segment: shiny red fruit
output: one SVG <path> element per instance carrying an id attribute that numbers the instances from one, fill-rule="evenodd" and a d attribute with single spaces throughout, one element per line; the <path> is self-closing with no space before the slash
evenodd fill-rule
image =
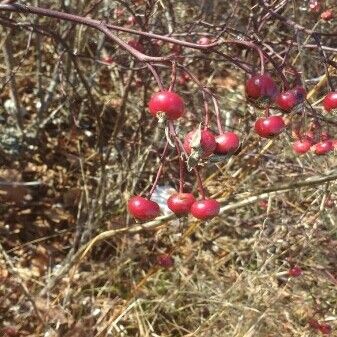
<path id="1" fill-rule="evenodd" d="M 322 141 L 316 144 L 315 143 L 314 150 L 315 154 L 320 155 L 322 155 L 326 154 L 334 149 L 333 144 L 334 143 L 330 140 L 324 140 L 326 141 Z"/>
<path id="2" fill-rule="evenodd" d="M 195 201 L 193 194 L 189 193 L 178 193 L 169 197 L 167 201 L 167 206 L 168 204 L 169 209 L 177 215 L 187 215 L 190 211 L 192 205 Z"/>
<path id="3" fill-rule="evenodd" d="M 228 131 L 221 134 L 216 137 L 216 146 L 215 153 L 220 154 L 224 154 L 222 155 L 234 153 L 239 149 L 240 145 L 240 141 L 239 137 L 236 133 Z"/>
<path id="4" fill-rule="evenodd" d="M 288 275 L 292 277 L 297 277 L 301 276 L 303 272 L 301 268 L 299 266 L 296 266 L 292 267 L 292 268 L 288 270 Z"/>
<path id="5" fill-rule="evenodd" d="M 130 40 L 129 42 L 128 40 L 128 45 L 140 52 L 142 53 L 144 52 L 144 48 L 142 44 L 139 41 L 135 40 Z"/>
<path id="6" fill-rule="evenodd" d="M 191 210 L 191 214 L 196 218 L 202 220 L 206 220 L 211 219 L 218 215 L 220 210 L 220 203 L 214 199 L 206 199 L 197 201 L 192 205 Z"/>
<path id="7" fill-rule="evenodd" d="M 292 146 L 294 152 L 298 154 L 302 154 L 307 153 L 310 149 L 312 145 L 312 142 L 308 139 L 302 139 L 294 142 Z"/>
<path id="8" fill-rule="evenodd" d="M 275 102 L 280 109 L 287 112 L 291 111 L 295 106 L 299 104 L 304 102 L 306 95 L 305 89 L 304 88 L 299 86 L 285 92 L 283 92 L 277 95 Z"/>
<path id="9" fill-rule="evenodd" d="M 320 16 L 322 20 L 328 21 L 332 19 L 333 19 L 334 16 L 332 10 L 330 9 L 327 10 L 321 13 L 321 16 Z"/>
<path id="10" fill-rule="evenodd" d="M 332 331 L 332 329 L 330 325 L 326 323 L 320 323 L 318 329 L 323 335 L 327 335 L 331 333 Z"/>
<path id="11" fill-rule="evenodd" d="M 159 205 L 155 202 L 140 196 L 134 196 L 129 199 L 128 204 L 128 210 L 131 215 L 135 218 L 142 221 L 147 221 L 155 219 L 156 217 L 160 215 L 160 209 Z"/>
<path id="12" fill-rule="evenodd" d="M 154 116 L 161 112 L 165 114 L 168 119 L 173 120 L 177 119 L 184 114 L 184 101 L 179 95 L 174 92 L 168 91 L 162 91 L 154 94 L 151 98 L 149 102 L 148 106 L 150 113 Z"/>
<path id="13" fill-rule="evenodd" d="M 205 158 L 211 155 L 214 151 L 216 147 L 216 141 L 214 136 L 213 133 L 208 130 L 201 130 L 201 136 L 200 143 L 201 155 L 204 159 Z M 185 136 L 183 145 L 185 150 L 187 154 L 191 154 L 192 151 L 191 142 L 196 130 L 194 130 L 190 132 Z"/>
<path id="14" fill-rule="evenodd" d="M 247 98 L 250 99 L 254 100 L 263 99 L 263 100 L 268 99 L 268 101 L 273 100 L 276 95 L 277 95 L 278 91 L 276 84 L 270 76 L 266 74 L 262 75 L 256 75 L 247 80 L 245 88 Z"/>
<path id="15" fill-rule="evenodd" d="M 270 116 L 266 118 L 259 118 L 255 123 L 255 130 L 257 134 L 261 137 L 266 138 L 271 138 L 279 134 L 284 130 L 285 126 L 285 124 L 282 117 L 280 116 Z"/>
<path id="16" fill-rule="evenodd" d="M 165 268 L 169 268 L 173 266 L 174 264 L 174 260 L 171 255 L 167 254 L 162 254 L 157 257 L 157 264 L 162 267 Z"/>
<path id="17" fill-rule="evenodd" d="M 329 112 L 332 110 L 333 110 L 337 109 L 337 91 L 333 91 L 335 92 L 329 92 L 325 97 L 323 101 L 323 105 L 325 110 L 328 112 Z"/>

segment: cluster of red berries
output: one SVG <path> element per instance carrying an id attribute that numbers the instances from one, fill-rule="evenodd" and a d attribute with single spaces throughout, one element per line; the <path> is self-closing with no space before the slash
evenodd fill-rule
<path id="1" fill-rule="evenodd" d="M 257 119 L 255 123 L 255 131 L 260 137 L 267 138 L 271 138 L 276 136 L 286 129 L 286 125 L 282 116 L 278 115 L 269 115 L 269 108 L 273 106 L 285 114 L 292 112 L 298 106 L 304 103 L 306 96 L 305 88 L 297 86 L 289 90 L 279 93 L 276 85 L 272 78 L 266 74 L 253 76 L 246 82 L 246 95 L 248 100 L 259 107 L 266 107 L 266 116 Z M 332 139 L 328 134 L 320 129 L 320 125 L 317 122 L 313 124 L 313 128 L 302 135 L 300 130 L 295 130 L 294 135 L 296 139 L 292 146 L 295 153 L 300 154 L 306 153 L 311 150 L 318 155 L 323 155 L 328 153 L 337 147 L 337 140 Z M 337 112 L 337 92 L 333 91 L 328 93 L 323 102 L 323 105 L 326 112 L 331 114 Z"/>
<path id="2" fill-rule="evenodd" d="M 206 127 L 202 130 L 193 130 L 187 133 L 183 141 L 182 150 L 187 157 L 193 155 L 198 159 L 205 159 L 213 154 L 222 155 L 228 155 L 236 152 L 240 145 L 240 140 L 237 134 L 230 131 L 224 132 L 216 136 Z M 190 213 L 197 219 L 206 220 L 210 219 L 218 215 L 220 208 L 219 202 L 214 199 L 204 198 L 197 201 L 192 193 L 183 193 L 182 191 L 171 196 L 167 201 L 167 207 L 178 216 L 184 216 Z M 184 101 L 177 93 L 170 91 L 161 91 L 152 96 L 148 105 L 149 110 L 152 115 L 158 117 L 163 117 L 170 121 L 175 120 L 183 116 L 185 109 Z M 133 196 L 128 203 L 128 209 L 132 216 L 137 219 L 143 221 L 148 221 L 153 219 L 160 214 L 160 210 L 159 205 L 155 202 L 140 196 Z M 199 139 L 195 145 L 195 139 L 197 132 L 199 135 Z"/>
<path id="3" fill-rule="evenodd" d="M 310 318 L 308 322 L 311 328 L 315 329 L 315 330 L 319 331 L 324 335 L 329 335 L 332 331 L 332 330 L 331 326 L 327 323 L 323 322 L 324 323 L 317 322 L 319 321 L 313 318 Z M 303 274 L 303 270 L 298 266 L 296 265 L 294 266 L 288 270 L 288 275 L 291 277 L 295 277 L 293 278 L 299 277 Z"/>
<path id="4" fill-rule="evenodd" d="M 320 16 L 322 20 L 329 21 L 334 18 L 333 12 L 332 9 L 325 9 L 322 13 L 321 10 L 322 10 L 322 5 L 319 0 L 309 0 L 309 11 L 315 13 L 319 13 L 321 12 L 321 14 Z"/>
<path id="5" fill-rule="evenodd" d="M 288 113 L 292 111 L 292 109 L 303 102 L 305 98 L 305 91 L 303 87 L 298 86 L 290 90 L 280 93 L 279 92 L 275 82 L 268 74 L 263 74 L 261 75 L 255 75 L 247 80 L 245 90 L 247 99 L 256 106 L 266 108 L 265 117 L 258 118 L 255 123 L 255 131 L 260 137 L 267 138 L 271 138 L 278 135 L 284 130 L 286 126 L 282 116 L 278 115 L 269 115 L 270 107 L 274 102 L 277 108 L 284 113 Z"/>
<path id="6" fill-rule="evenodd" d="M 171 211 L 175 213 L 178 216 L 184 216 L 190 213 L 196 218 L 202 220 L 208 220 L 218 215 L 220 208 L 220 204 L 214 199 L 208 199 L 196 200 L 192 193 L 175 193 L 167 200 L 167 204 Z M 140 196 L 132 196 L 128 202 L 128 209 L 131 215 L 136 219 L 142 221 L 149 221 L 154 219 L 160 215 L 160 207 L 156 202 Z"/>
<path id="7" fill-rule="evenodd" d="M 245 90 L 248 101 L 259 107 L 264 106 L 267 116 L 258 118 L 255 123 L 255 131 L 262 138 L 273 138 L 285 130 L 286 126 L 282 115 L 269 115 L 270 108 L 276 108 L 284 114 L 295 112 L 295 108 L 304 104 L 306 97 L 305 88 L 298 86 L 280 93 L 277 86 L 269 74 L 258 74 L 247 80 Z M 202 129 L 194 129 L 186 134 L 179 150 L 188 160 L 192 157 L 197 161 L 204 160 L 214 154 L 222 156 L 236 153 L 240 146 L 239 136 L 234 132 L 220 130 L 218 135 L 213 134 L 207 126 Z M 190 213 L 196 218 L 203 220 L 211 219 L 219 213 L 220 203 L 213 199 L 208 199 L 203 195 L 201 200 L 196 200 L 192 193 L 185 193 L 181 190 L 167 199 L 167 206 L 178 216 L 184 216 Z M 151 97 L 148 108 L 152 116 L 167 120 L 171 122 L 183 116 L 185 112 L 185 105 L 183 99 L 175 92 L 162 90 Z M 320 130 L 310 130 L 303 134 L 298 130 L 294 133 L 296 140 L 293 144 L 294 153 L 303 154 L 313 149 L 315 154 L 322 155 L 332 151 L 337 141 L 332 139 L 327 133 Z M 128 203 L 128 209 L 131 215 L 138 220 L 143 221 L 154 220 L 160 213 L 160 208 L 157 203 L 141 196 L 133 196 Z M 337 92 L 329 92 L 323 102 L 324 109 L 330 114 L 337 111 Z M 209 44 L 209 40 L 201 42 Z"/>
<path id="8" fill-rule="evenodd" d="M 310 318 L 308 322 L 311 328 L 312 328 L 319 331 L 320 332 L 324 335 L 328 335 L 331 334 L 332 330 L 330 324 L 326 323 L 325 322 L 321 323 L 316 319 L 312 318 Z"/>
<path id="9" fill-rule="evenodd" d="M 337 148 L 337 139 L 332 139 L 328 132 L 322 131 L 319 123 L 313 123 L 310 130 L 302 134 L 297 130 L 295 130 L 294 135 L 296 139 L 292 146 L 294 152 L 298 154 L 302 154 L 306 153 L 310 150 L 314 152 L 317 155 L 324 155 L 332 151 Z M 333 91 L 328 93 L 325 97 L 323 101 L 323 105 L 324 109 L 328 114 L 332 115 L 337 112 L 337 91 Z"/>

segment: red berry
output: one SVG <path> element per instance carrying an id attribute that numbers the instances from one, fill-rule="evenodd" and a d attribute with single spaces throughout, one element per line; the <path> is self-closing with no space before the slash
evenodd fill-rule
<path id="1" fill-rule="evenodd" d="M 212 41 L 207 37 L 201 37 L 197 42 L 197 44 L 202 45 L 208 45 L 212 43 Z"/>
<path id="2" fill-rule="evenodd" d="M 310 149 L 312 145 L 312 142 L 308 139 L 301 139 L 303 140 L 298 140 L 293 143 L 292 147 L 294 152 L 298 154 L 302 154 L 307 153 Z"/>
<path id="3" fill-rule="evenodd" d="M 255 130 L 260 137 L 267 138 L 271 138 L 279 134 L 284 130 L 285 126 L 285 124 L 282 117 L 280 116 L 270 116 L 266 118 L 259 118 L 255 123 Z"/>
<path id="4" fill-rule="evenodd" d="M 321 6 L 319 2 L 319 0 L 309 0 L 309 9 L 311 12 L 315 12 L 317 13 L 321 10 Z"/>
<path id="5" fill-rule="evenodd" d="M 9 337 L 17 337 L 19 335 L 18 331 L 15 327 L 11 326 L 8 326 L 4 327 L 1 331 L 4 335 L 4 337 L 8 336 Z"/>
<path id="6" fill-rule="evenodd" d="M 136 23 L 136 19 L 135 16 L 129 16 L 127 20 L 127 24 L 131 26 L 132 26 Z"/>
<path id="7" fill-rule="evenodd" d="M 148 106 L 150 113 L 154 116 L 161 112 L 165 114 L 168 119 L 173 120 L 177 119 L 184 114 L 184 101 L 179 95 L 174 92 L 168 91 L 162 91 L 154 94 L 151 98 L 149 102 Z"/>
<path id="8" fill-rule="evenodd" d="M 289 268 L 288 275 L 292 277 L 297 277 L 301 276 L 303 272 L 301 268 L 299 266 L 296 266 L 292 267 L 290 270 Z"/>
<path id="9" fill-rule="evenodd" d="M 144 52 L 144 48 L 142 44 L 139 41 L 135 40 L 130 40 L 129 42 L 128 40 L 128 45 L 140 52 L 142 53 Z"/>
<path id="10" fill-rule="evenodd" d="M 332 331 L 332 329 L 330 325 L 326 323 L 321 323 L 318 328 L 318 329 L 322 334 L 327 335 L 331 333 Z"/>
<path id="11" fill-rule="evenodd" d="M 275 100 L 276 103 L 279 108 L 284 111 L 290 111 L 297 105 L 301 103 L 305 100 L 306 93 L 304 88 L 302 87 L 295 87 L 295 88 L 282 93 L 278 94 Z"/>
<path id="12" fill-rule="evenodd" d="M 329 197 L 327 199 L 326 197 L 325 204 L 324 203 L 325 207 L 329 208 L 333 208 L 335 205 L 335 204 L 334 200 Z"/>
<path id="13" fill-rule="evenodd" d="M 263 209 L 267 209 L 268 205 L 268 201 L 264 199 L 262 199 L 258 201 L 258 206 Z"/>
<path id="14" fill-rule="evenodd" d="M 169 209 L 177 215 L 187 215 L 190 211 L 192 205 L 195 201 L 193 194 L 189 193 L 178 193 L 169 197 L 167 201 L 167 206 L 168 204 Z"/>
<path id="15" fill-rule="evenodd" d="M 257 100 L 261 100 L 259 99 L 266 100 L 266 99 L 269 101 L 273 100 L 276 95 L 277 95 L 278 91 L 276 84 L 270 76 L 266 74 L 262 75 L 256 75 L 247 80 L 245 89 L 246 91 L 246 95 L 248 99 Z"/>
<path id="16" fill-rule="evenodd" d="M 216 142 L 213 133 L 208 130 L 204 129 L 205 130 L 201 130 L 201 136 L 200 143 L 201 155 L 204 159 L 205 158 L 211 155 L 214 151 L 216 147 Z M 197 130 L 194 130 L 190 132 L 185 136 L 183 145 L 185 150 L 187 154 L 191 154 L 192 152 L 191 142 L 194 135 Z"/>
<path id="17" fill-rule="evenodd" d="M 233 132 L 228 131 L 221 134 L 216 137 L 216 146 L 215 153 L 220 154 L 229 154 L 234 153 L 239 149 L 240 145 L 240 140 L 237 134 Z"/>
<path id="18" fill-rule="evenodd" d="M 196 42 L 201 46 L 206 46 L 212 43 L 212 39 L 211 41 L 208 37 L 202 37 Z M 203 49 L 202 52 L 207 54 L 208 53 L 209 53 L 211 48 L 205 48 L 207 49 Z"/>
<path id="19" fill-rule="evenodd" d="M 323 155 L 333 150 L 333 142 L 330 140 L 325 140 L 320 142 L 316 144 L 315 143 L 314 150 L 315 154 L 319 155 Z"/>
<path id="20" fill-rule="evenodd" d="M 333 13 L 331 9 L 329 9 L 321 13 L 321 19 L 327 21 L 331 20 L 333 17 Z"/>
<path id="21" fill-rule="evenodd" d="M 201 200 L 194 202 L 191 208 L 191 214 L 196 218 L 202 220 L 206 220 L 214 218 L 215 216 L 219 214 L 220 208 L 220 203 L 214 199 L 203 199 L 205 200 Z"/>
<path id="22" fill-rule="evenodd" d="M 135 218 L 142 221 L 147 221 L 152 220 L 158 216 L 160 215 L 160 209 L 159 205 L 155 202 L 140 196 L 134 196 L 128 200 L 128 210 L 131 215 Z"/>
<path id="23" fill-rule="evenodd" d="M 171 255 L 167 254 L 162 254 L 157 257 L 157 264 L 162 267 L 165 268 L 169 268 L 173 266 L 174 264 L 174 260 Z"/>
<path id="24" fill-rule="evenodd" d="M 335 92 L 329 92 L 325 97 L 323 101 L 323 105 L 326 111 L 329 112 L 332 110 L 333 110 L 337 109 L 337 91 L 333 91 Z"/>

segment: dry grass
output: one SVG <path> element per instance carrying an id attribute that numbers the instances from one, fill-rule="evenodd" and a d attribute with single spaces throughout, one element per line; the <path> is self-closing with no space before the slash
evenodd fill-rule
<path id="1" fill-rule="evenodd" d="M 5 66 L 4 48 L 1 57 L 0 161 L 0 330 L 4 335 L 10 326 L 18 332 L 15 336 L 75 337 L 122 336 L 246 337 L 315 336 L 319 333 L 307 324 L 313 317 L 332 326 L 331 336 L 337 336 L 337 202 L 327 207 L 328 202 L 337 199 L 335 154 L 319 157 L 310 154 L 296 158 L 290 149 L 291 131 L 272 141 L 260 141 L 251 129 L 255 114 L 261 113 L 247 105 L 243 96 L 244 75 L 232 65 L 196 51 L 187 50 L 185 64 L 218 95 L 224 118 L 241 133 L 243 141 L 241 152 L 224 163 L 210 164 L 202 168 L 207 192 L 222 201 L 222 215 L 206 223 L 166 216 L 154 222 L 137 226 L 126 214 L 125 204 L 130 195 L 148 190 L 158 167 L 158 156 L 164 144 L 162 129 L 147 115 L 146 102 L 156 86 L 149 72 L 104 39 L 102 35 L 84 27 L 71 28 L 71 24 L 65 22 L 52 29 L 53 20 L 40 17 L 39 22 L 45 33 L 67 34 L 68 49 L 50 37 L 14 27 L 7 42 L 12 56 Z M 305 47 L 296 64 L 302 71 L 311 92 L 312 103 L 318 103 L 326 89 L 323 65 L 319 61 L 319 52 Z M 231 29 L 243 29 L 247 26 L 250 12 L 261 18 L 259 9 L 244 1 L 239 5 L 204 1 L 203 21 L 217 23 L 225 18 L 219 14 L 235 10 L 237 20 L 230 19 Z M 188 103 L 188 121 L 180 124 L 181 136 L 201 119 L 202 96 L 192 82 L 178 88 Z M 145 8 L 127 1 L 133 11 L 151 16 L 156 30 L 164 34 L 173 13 L 167 15 L 170 1 L 157 2 Z M 181 32 L 202 9 L 196 1 L 189 5 L 179 1 L 172 5 L 176 14 L 177 32 Z M 269 27 L 260 30 L 265 42 L 284 40 L 294 35 L 290 28 L 270 19 Z M 159 184 L 176 187 L 178 180 L 177 157 L 172 151 Z M 307 27 L 328 30 L 336 28 L 335 21 L 329 24 L 317 23 L 317 17 L 302 10 L 296 20 Z M 90 12 L 93 18 L 112 17 L 116 2 L 102 1 Z M 175 266 L 167 270 L 157 266 L 155 257 L 164 252 L 172 253 Z M 82 0 L 69 2 L 78 13 L 85 13 L 94 3 Z M 253 64 L 257 59 L 242 50 L 223 48 Z M 304 269 L 299 278 L 288 277 L 288 269 L 295 265 Z M 21 22 L 32 22 L 33 16 L 17 13 L 12 19 Z M 110 53 L 117 62 L 110 65 L 101 62 L 101 56 Z M 170 81 L 170 69 L 164 68 L 160 71 L 164 84 Z M 334 48 L 334 37 L 323 38 L 322 45 Z M 186 188 L 195 190 L 194 177 L 187 175 Z M 299 49 L 293 48 L 288 57 L 294 61 Z M 292 7 L 290 3 L 282 14 L 292 16 Z M 2 47 L 10 29 L 3 28 Z M 206 25 L 194 28 L 200 31 L 212 30 Z M 9 18 L 8 14 L 0 13 L 0 21 Z M 14 105 L 13 88 L 20 105 Z M 151 52 L 149 41 L 145 41 L 146 51 Z M 55 0 L 53 8 L 62 8 Z M 326 52 L 332 58 L 335 50 Z"/>

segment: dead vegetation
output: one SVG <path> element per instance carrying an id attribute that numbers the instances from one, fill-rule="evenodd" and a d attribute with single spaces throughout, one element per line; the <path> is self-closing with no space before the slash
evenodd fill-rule
<path id="1" fill-rule="evenodd" d="M 244 73 L 225 58 L 186 48 L 183 64 L 217 95 L 226 125 L 239 131 L 243 141 L 241 152 L 223 162 L 208 164 L 202 171 L 208 193 L 222 201 L 221 216 L 205 223 L 165 215 L 158 220 L 144 224 L 135 224 L 126 213 L 126 201 L 131 195 L 148 190 L 156 173 L 165 139 L 164 131 L 148 113 L 146 107 L 150 95 L 157 87 L 149 70 L 98 32 L 85 26 L 24 13 L 10 14 L 0 9 L 1 39 L 0 182 L 0 330 L 4 336 L 89 337 L 108 336 L 261 337 L 294 336 L 317 336 L 312 320 L 329 323 L 334 337 L 337 330 L 337 224 L 336 155 L 295 157 L 290 148 L 291 130 L 274 140 L 262 141 L 252 131 L 252 115 L 260 112 L 246 103 L 243 92 Z M 166 34 L 172 32 L 176 38 L 193 40 L 198 32 L 216 33 L 214 27 L 228 21 L 229 28 L 221 33 L 227 38 L 251 25 L 249 14 L 267 22 L 255 39 L 261 39 L 273 59 L 288 58 L 299 68 L 306 83 L 311 104 L 318 106 L 327 89 L 326 70 L 334 82 L 335 67 L 323 66 L 319 52 L 304 32 L 287 51 L 278 48 L 278 41 L 292 40 L 294 33 L 289 26 L 263 13 L 253 1 L 205 1 L 188 4 L 182 1 L 82 1 L 49 1 L 52 8 L 122 25 L 131 12 L 139 19 L 134 29 Z M 187 119 L 179 125 L 180 135 L 185 134 L 202 116 L 202 97 L 196 84 L 191 81 L 176 85 L 188 103 Z M 307 1 L 294 14 L 292 1 L 279 1 L 282 15 L 290 17 L 303 26 L 326 32 L 336 31 L 336 20 L 323 23 L 317 14 L 306 12 Z M 179 167 L 176 154 L 172 150 L 158 185 L 177 187 Z M 242 48 L 230 45 L 222 51 L 240 57 L 249 65 L 257 64 L 256 57 Z M 327 36 L 320 41 L 328 59 L 335 60 L 335 37 Z M 171 253 L 176 264 L 170 269 L 159 268 L 155 258 L 162 253 Z M 170 83 L 171 64 L 158 67 L 163 83 Z M 296 265 L 303 269 L 301 277 L 289 277 L 288 269 Z M 144 38 L 145 54 L 155 53 L 151 40 Z M 186 186 L 195 191 L 195 180 L 187 175 Z M 116 8 L 124 8 L 125 14 L 116 17 Z M 129 40 L 131 35 L 119 33 L 120 39 Z M 168 53 L 168 44 L 164 44 L 162 54 Z M 334 1 L 326 1 L 326 7 L 332 6 Z M 335 133 L 335 125 L 330 125 L 330 131 Z"/>

